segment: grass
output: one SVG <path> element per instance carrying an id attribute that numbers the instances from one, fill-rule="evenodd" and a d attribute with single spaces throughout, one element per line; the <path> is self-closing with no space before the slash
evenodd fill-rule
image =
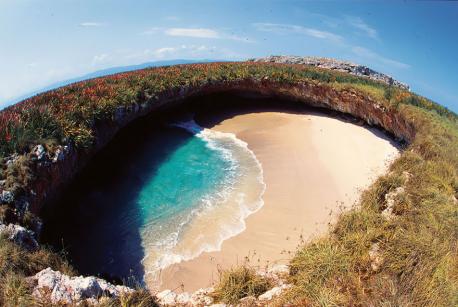
<path id="1" fill-rule="evenodd" d="M 456 198 L 458 189 L 457 164 L 458 140 L 456 123 L 434 111 L 425 111 L 417 106 L 409 105 L 404 107 L 406 112 L 415 116 L 421 116 L 423 120 L 418 120 L 418 131 L 414 141 L 391 166 L 389 174 L 381 177 L 364 193 L 358 207 L 342 214 L 329 235 L 316 242 L 309 243 L 300 248 L 290 264 L 290 280 L 294 286 L 283 298 L 284 302 L 307 302 L 312 306 L 355 305 L 394 306 L 456 306 L 458 301 L 458 205 Z M 405 192 L 395 198 L 394 212 L 395 216 L 391 219 L 385 219 L 381 213 L 385 206 L 385 194 L 403 185 Z M 375 242 L 379 244 L 383 261 L 381 268 L 376 273 L 372 270 L 368 251 Z"/>
<path id="2" fill-rule="evenodd" d="M 229 304 L 235 304 L 242 298 L 248 296 L 252 296 L 256 297 L 270 289 L 272 286 L 272 282 L 265 277 L 258 275 L 255 269 L 245 264 L 231 269 L 220 272 L 220 277 L 218 285 L 212 295 L 214 297 L 215 301 L 222 302 Z"/>
<path id="3" fill-rule="evenodd" d="M 326 90 L 342 92 L 355 92 L 378 104 L 389 114 L 396 114 L 414 129 L 415 135 L 401 155 L 391 166 L 388 174 L 381 177 L 364 192 L 358 206 L 342 214 L 327 236 L 301 246 L 290 264 L 290 281 L 293 286 L 280 298 L 280 302 L 314 306 L 368 305 L 379 306 L 458 306 L 458 174 L 458 120 L 456 114 L 437 104 L 416 94 L 375 81 L 343 73 L 305 66 L 258 63 L 211 63 L 157 68 L 119 74 L 77 83 L 36 96 L 0 112 L 0 164 L 0 179 L 6 179 L 5 188 L 14 192 L 17 198 L 27 194 L 29 184 L 35 180 L 33 163 L 30 158 L 30 150 L 37 144 L 45 144 L 46 149 L 51 151 L 55 146 L 73 144 L 78 152 L 93 149 L 97 122 L 115 122 L 117 108 L 142 104 L 153 106 L 164 94 L 177 93 L 183 87 L 198 87 L 217 82 L 221 83 L 248 80 L 277 82 L 283 85 L 306 83 L 317 85 Z M 72 272 L 67 263 L 58 255 L 44 249 L 30 254 L 3 238 L 0 243 L 0 293 L 3 304 L 25 304 L 30 297 L 22 279 L 46 267 Z M 234 303 L 245 295 L 258 295 L 268 287 L 267 281 L 261 279 L 247 266 L 222 273 L 215 295 L 218 300 Z M 1 221 L 16 222 L 24 225 L 33 224 L 34 217 L 30 213 L 18 218 L 14 205 L 1 205 L 0 212 Z M 146 292 L 139 290 L 136 294 L 109 302 L 118 306 L 153 304 Z M 387 219 L 381 214 L 386 207 L 385 195 L 401 186 L 405 190 L 394 198 L 393 218 Z M 382 261 L 378 270 L 372 270 L 369 252 L 374 244 L 378 244 Z M 8 166 L 4 162 L 13 154 L 19 155 L 18 163 Z"/>

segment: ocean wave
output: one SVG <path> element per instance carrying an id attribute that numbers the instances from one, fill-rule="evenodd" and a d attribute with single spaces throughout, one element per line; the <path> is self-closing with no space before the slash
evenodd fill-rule
<path id="1" fill-rule="evenodd" d="M 169 235 L 161 240 L 145 246 L 145 256 L 143 263 L 145 270 L 145 279 L 157 279 L 162 269 L 177 263 L 193 259 L 205 252 L 219 251 L 224 241 L 241 233 L 246 229 L 246 218 L 260 209 L 264 203 L 262 197 L 266 187 L 263 178 L 262 165 L 257 159 L 253 151 L 249 149 L 247 143 L 237 138 L 235 134 L 211 130 L 201 127 L 193 120 L 172 123 L 171 126 L 182 128 L 203 140 L 208 148 L 219 153 L 228 163 L 226 178 L 218 189 L 207 194 L 200 200 L 199 205 L 184 214 L 181 221 Z M 218 231 L 211 233 L 199 233 L 197 229 L 201 226 L 197 223 L 204 223 L 216 221 L 211 226 Z M 255 176 L 255 181 L 258 186 L 249 188 L 256 188 L 255 196 L 248 195 L 246 191 L 246 182 L 253 180 L 249 177 Z M 145 230 L 144 237 L 148 237 L 149 233 Z"/>

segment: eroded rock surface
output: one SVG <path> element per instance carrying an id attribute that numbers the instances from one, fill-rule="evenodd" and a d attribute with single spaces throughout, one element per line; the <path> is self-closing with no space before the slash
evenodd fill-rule
<path id="1" fill-rule="evenodd" d="M 396 86 L 409 91 L 409 86 L 406 84 L 396 80 L 390 76 L 373 70 L 367 66 L 356 64 L 351 62 L 338 60 L 329 58 L 313 57 L 287 56 L 270 56 L 262 58 L 252 59 L 248 61 L 261 62 L 266 62 L 290 64 L 300 64 L 314 66 L 327 69 L 345 72 L 358 76 L 368 77 L 373 80 L 380 81 L 390 85 Z"/>
<path id="2" fill-rule="evenodd" d="M 63 304 L 69 304 L 78 303 L 87 300 L 91 303 L 96 303 L 101 297 L 117 297 L 124 293 L 129 293 L 135 291 L 127 286 L 114 285 L 102 279 L 91 276 L 87 277 L 79 276 L 71 277 L 58 271 L 54 271 L 50 268 L 41 271 L 28 279 L 33 286 L 33 296 L 44 303 Z"/>
<path id="3" fill-rule="evenodd" d="M 4 236 L 10 240 L 27 249 L 30 251 L 34 251 L 38 249 L 39 245 L 37 241 L 33 232 L 19 225 L 13 224 L 9 224 L 7 225 L 0 223 L 0 235 Z"/>

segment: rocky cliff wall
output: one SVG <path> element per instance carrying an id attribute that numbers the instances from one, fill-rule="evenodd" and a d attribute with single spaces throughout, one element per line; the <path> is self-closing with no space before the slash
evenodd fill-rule
<path id="1" fill-rule="evenodd" d="M 269 57 L 254 59 L 250 59 L 250 61 L 257 62 L 284 63 L 282 64 L 295 64 L 308 65 L 327 69 L 350 73 L 350 74 L 361 77 L 366 77 L 370 79 L 378 81 L 401 88 L 405 90 L 410 90 L 408 85 L 393 78 L 385 74 L 376 71 L 366 66 L 346 61 L 343 61 L 329 58 L 313 57 L 287 56 L 269 56 Z"/>

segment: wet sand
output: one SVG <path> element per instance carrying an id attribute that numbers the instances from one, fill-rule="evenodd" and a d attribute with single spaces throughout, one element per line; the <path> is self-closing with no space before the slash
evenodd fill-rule
<path id="1" fill-rule="evenodd" d="M 223 242 L 221 250 L 217 252 L 205 253 L 194 259 L 173 265 L 161 271 L 161 285 L 149 285 L 151 289 L 170 289 L 191 291 L 214 284 L 218 279 L 218 269 L 226 268 L 249 261 L 251 265 L 262 266 L 287 262 L 292 256 L 299 243 L 325 233 L 339 212 L 354 205 L 358 198 L 361 190 L 368 186 L 374 179 L 385 172 L 389 164 L 398 154 L 398 150 L 383 133 L 375 129 L 370 129 L 317 113 L 298 114 L 278 112 L 258 112 L 232 116 L 209 128 L 219 131 L 234 133 L 240 139 L 246 142 L 262 165 L 266 189 L 263 197 L 264 206 L 246 219 L 246 230 L 238 235 Z"/>

